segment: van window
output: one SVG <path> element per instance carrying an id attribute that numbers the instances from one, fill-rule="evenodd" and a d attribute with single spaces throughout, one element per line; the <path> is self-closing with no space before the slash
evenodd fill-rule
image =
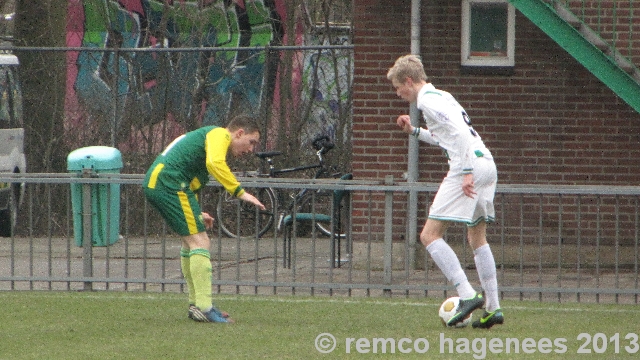
<path id="1" fill-rule="evenodd" d="M 8 66 L 0 66 L 0 129 L 13 128 L 18 128 L 23 126 L 22 121 L 22 97 L 18 81 L 17 83 L 16 75 L 13 71 L 14 69 Z"/>

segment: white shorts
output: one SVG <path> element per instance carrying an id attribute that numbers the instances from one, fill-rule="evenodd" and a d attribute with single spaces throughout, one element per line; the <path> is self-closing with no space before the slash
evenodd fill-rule
<path id="1" fill-rule="evenodd" d="M 478 194 L 471 198 L 466 196 L 462 190 L 463 175 L 459 173 L 453 174 L 451 172 L 445 177 L 438 190 L 429 211 L 429 218 L 434 220 L 460 222 L 466 223 L 470 227 L 477 225 L 482 221 L 489 222 L 495 221 L 495 211 L 493 202 L 496 189 L 497 179 L 497 170 L 494 162 L 491 158 L 479 157 L 474 160 L 473 181 L 474 179 L 474 191 Z"/>

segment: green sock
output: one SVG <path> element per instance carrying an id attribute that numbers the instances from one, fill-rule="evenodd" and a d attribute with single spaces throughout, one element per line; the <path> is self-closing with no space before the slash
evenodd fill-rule
<path id="1" fill-rule="evenodd" d="M 209 310 L 212 306 L 212 291 L 211 287 L 212 275 L 212 266 L 210 260 L 210 254 L 208 250 L 200 248 L 191 250 L 189 254 L 190 262 L 190 268 L 195 298 L 195 305 L 200 309 L 204 311 Z"/>
<path id="2" fill-rule="evenodd" d="M 193 283 L 193 279 L 191 275 L 190 266 L 190 253 L 188 249 L 181 248 L 180 252 L 181 260 L 181 266 L 182 272 L 187 284 L 189 299 L 189 304 L 195 304 L 195 292 Z"/>

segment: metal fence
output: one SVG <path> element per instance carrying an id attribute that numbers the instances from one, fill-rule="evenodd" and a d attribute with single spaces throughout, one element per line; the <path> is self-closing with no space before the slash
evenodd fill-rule
<path id="1" fill-rule="evenodd" d="M 25 181 L 27 189 L 15 237 L 0 239 L 0 290 L 127 290 L 167 292 L 186 291 L 180 271 L 179 238 L 168 230 L 159 216 L 145 201 L 140 186 L 142 175 L 100 174 L 90 178 L 79 177 L 75 174 L 30 174 L 0 177 L 1 182 Z M 342 239 L 340 256 L 332 259 L 332 239 L 313 230 L 304 234 L 293 233 L 290 268 L 283 266 L 283 232 L 271 231 L 260 237 L 228 238 L 218 228 L 211 231 L 214 292 L 228 294 L 287 294 L 321 296 L 399 296 L 406 297 L 443 296 L 454 291 L 421 246 L 406 237 L 405 216 L 399 215 L 407 207 L 408 191 L 416 191 L 427 204 L 419 210 L 418 219 L 426 217 L 429 201 L 437 189 L 437 184 L 386 183 L 373 181 L 262 179 L 241 178 L 245 186 L 270 187 L 286 192 L 301 188 L 348 190 L 351 194 L 347 239 Z M 489 226 L 488 238 L 496 259 L 500 290 L 503 298 L 521 300 L 638 303 L 640 275 L 639 271 L 640 187 L 555 187 L 501 185 L 496 194 L 496 224 Z M 82 219 L 83 211 L 73 199 L 71 183 L 87 188 L 99 184 L 119 184 L 119 191 L 108 190 L 108 197 L 120 195 L 120 206 L 116 218 L 119 223 L 116 242 L 108 246 L 88 246 L 74 235 L 74 220 Z M 479 286 L 473 263 L 473 254 L 464 240 L 464 226 L 454 226 L 447 232 L 447 240 L 456 251 L 472 283 Z M 219 187 L 213 183 L 202 192 L 203 210 L 213 213 Z M 384 197 L 383 208 L 376 208 L 372 199 Z M 110 225 L 106 219 L 105 228 L 109 234 Z"/>

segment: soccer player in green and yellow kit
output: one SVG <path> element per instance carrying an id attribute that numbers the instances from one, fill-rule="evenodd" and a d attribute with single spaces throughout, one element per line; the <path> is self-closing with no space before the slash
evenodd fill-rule
<path id="1" fill-rule="evenodd" d="M 227 165 L 226 158 L 229 149 L 234 157 L 238 157 L 253 152 L 260 139 L 260 132 L 254 120 L 249 117 L 242 115 L 232 119 L 226 127 L 206 126 L 179 136 L 159 155 L 149 169 L 143 183 L 144 193 L 147 199 L 159 212 L 172 230 L 182 237 L 181 266 L 189 290 L 189 317 L 195 321 L 229 323 L 234 321 L 225 313 L 220 311 L 213 305 L 211 288 L 212 268 L 210 258 L 210 240 L 205 230 L 213 225 L 213 219 L 209 214 L 202 212 L 197 196 L 202 186 L 206 185 L 211 174 L 231 194 L 264 210 L 264 205 L 256 198 L 244 190 Z"/>

